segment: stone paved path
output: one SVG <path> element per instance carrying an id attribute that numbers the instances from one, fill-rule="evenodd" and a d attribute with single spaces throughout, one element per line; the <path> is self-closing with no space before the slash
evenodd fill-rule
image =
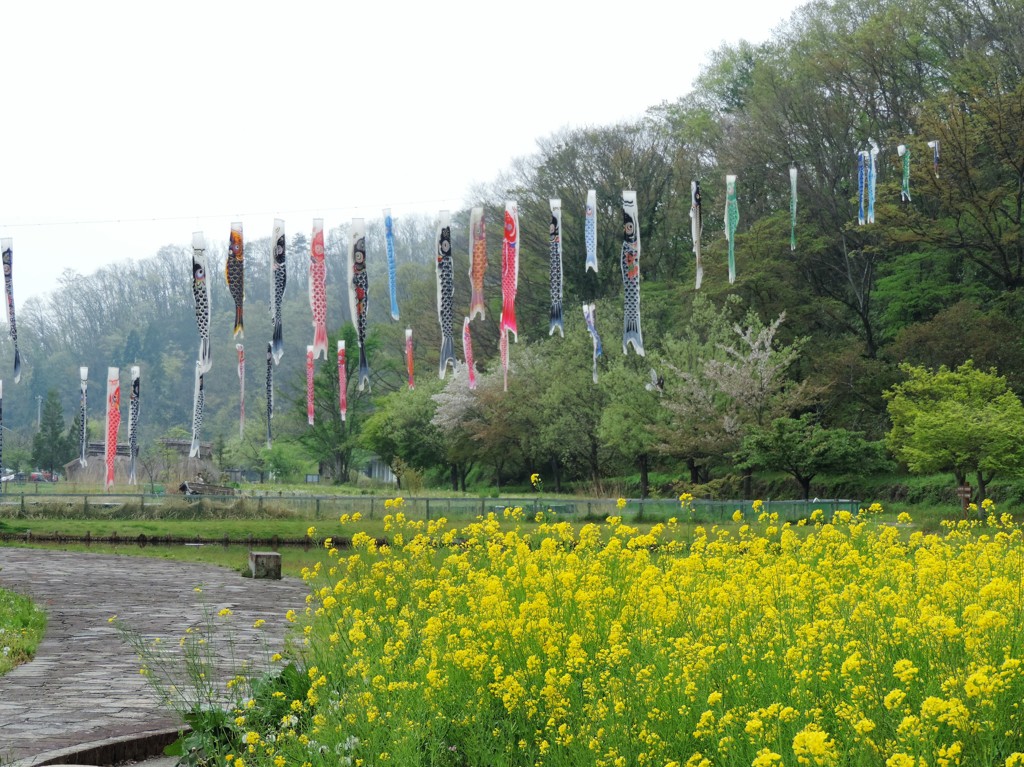
<path id="1" fill-rule="evenodd" d="M 235 632 L 235 650 L 240 657 L 261 657 L 266 643 L 257 635 L 263 633 L 273 649 L 279 647 L 289 624 L 283 617 L 287 610 L 304 608 L 307 587 L 300 579 L 252 580 L 224 568 L 143 557 L 87 554 L 34 549 L 0 548 L 0 587 L 28 595 L 49 614 L 46 633 L 34 660 L 0 677 L 0 764 L 94 741 L 177 726 L 176 716 L 159 706 L 157 698 L 139 672 L 140 663 L 133 650 L 123 642 L 107 619 L 115 615 L 148 639 L 159 637 L 174 649 L 187 628 L 201 622 L 204 601 L 215 613 L 227 606 L 234 615 L 216 622 L 230 621 Z M 258 633 L 251 628 L 258 617 L 267 622 Z M 193 591 L 201 583 L 202 595 Z"/>

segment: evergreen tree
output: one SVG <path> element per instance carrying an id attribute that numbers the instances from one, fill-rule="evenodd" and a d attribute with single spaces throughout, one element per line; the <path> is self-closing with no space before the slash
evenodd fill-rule
<path id="1" fill-rule="evenodd" d="M 61 399 L 56 389 L 49 389 L 42 410 L 40 427 L 33 439 L 32 460 L 38 468 L 51 472 L 61 467 L 73 457 L 74 447 L 67 434 Z"/>

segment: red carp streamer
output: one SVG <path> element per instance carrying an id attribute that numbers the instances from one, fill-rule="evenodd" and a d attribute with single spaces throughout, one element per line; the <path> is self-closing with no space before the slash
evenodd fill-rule
<path id="1" fill-rule="evenodd" d="M 106 451 L 105 455 L 106 467 L 105 489 L 110 489 L 114 483 L 118 433 L 120 422 L 120 389 L 119 368 L 115 367 L 108 367 L 106 425 Z"/>

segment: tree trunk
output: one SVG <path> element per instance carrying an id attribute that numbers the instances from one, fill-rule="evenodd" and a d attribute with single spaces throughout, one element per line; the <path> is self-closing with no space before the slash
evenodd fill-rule
<path id="1" fill-rule="evenodd" d="M 451 487 L 453 492 L 458 492 L 459 488 L 459 476 L 458 465 L 455 463 L 450 463 L 450 475 Z"/>
<path id="2" fill-rule="evenodd" d="M 987 485 L 994 477 L 995 472 L 986 477 L 981 470 L 976 471 L 977 490 L 976 501 L 979 507 L 979 516 L 981 513 L 980 509 L 983 501 L 988 497 L 987 492 Z"/>
<path id="3" fill-rule="evenodd" d="M 752 470 L 748 469 L 744 471 L 742 483 L 742 487 L 743 497 L 750 500 L 753 494 L 752 483 Z"/>
<path id="4" fill-rule="evenodd" d="M 796 478 L 802 489 L 803 495 L 803 499 L 806 501 L 810 499 L 810 485 L 812 477 L 804 477 L 797 475 Z"/>
<path id="5" fill-rule="evenodd" d="M 694 459 L 692 457 L 686 459 L 687 466 L 690 474 L 690 484 L 699 484 L 699 473 L 697 465 Z"/>
<path id="6" fill-rule="evenodd" d="M 554 456 L 551 459 L 551 464 L 554 486 L 554 490 L 557 494 L 561 492 L 560 479 L 560 468 L 558 458 Z"/>
<path id="7" fill-rule="evenodd" d="M 641 454 L 638 458 L 640 474 L 640 494 L 642 500 L 648 498 L 649 486 L 648 461 L 648 454 Z"/>

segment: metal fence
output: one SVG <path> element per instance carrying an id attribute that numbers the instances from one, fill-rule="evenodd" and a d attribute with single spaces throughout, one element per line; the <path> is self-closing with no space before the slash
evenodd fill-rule
<path id="1" fill-rule="evenodd" d="M 285 514 L 311 520 L 336 518 L 343 514 L 359 513 L 371 519 L 381 519 L 390 511 L 387 497 L 368 495 L 346 496 L 271 492 L 225 496 L 136 493 L 57 493 L 35 488 L 12 486 L 0 498 L 0 516 L 65 510 L 69 514 L 101 515 L 117 510 L 133 513 L 187 517 L 206 512 L 252 516 Z M 501 515 L 506 508 L 520 508 L 531 518 L 543 512 L 546 518 L 600 520 L 614 514 L 633 520 L 664 521 L 672 517 L 706 523 L 726 522 L 739 509 L 748 520 L 753 518 L 753 501 L 693 499 L 692 513 L 683 510 L 677 499 L 626 499 L 625 507 L 619 507 L 617 499 L 534 496 L 500 498 L 444 497 L 404 497 L 402 511 L 408 518 L 466 520 L 490 513 Z M 763 511 L 777 513 L 781 521 L 798 521 L 820 508 L 828 517 L 842 509 L 856 514 L 860 501 L 843 499 L 785 500 L 763 499 Z"/>

